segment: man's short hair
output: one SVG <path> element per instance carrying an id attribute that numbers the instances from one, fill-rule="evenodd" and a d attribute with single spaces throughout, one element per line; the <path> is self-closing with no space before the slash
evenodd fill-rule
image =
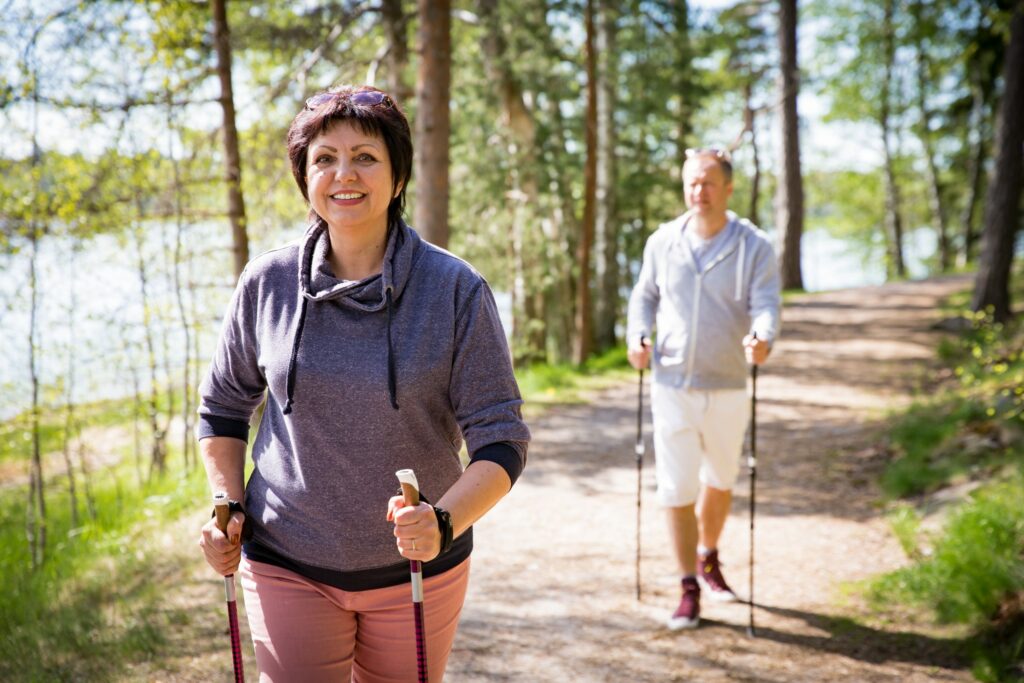
<path id="1" fill-rule="evenodd" d="M 732 183 L 733 170 L 730 152 L 726 149 L 715 147 L 707 147 L 705 148 L 690 148 L 685 150 L 685 157 L 686 161 L 697 158 L 707 158 L 715 160 L 724 173 L 727 183 Z"/>

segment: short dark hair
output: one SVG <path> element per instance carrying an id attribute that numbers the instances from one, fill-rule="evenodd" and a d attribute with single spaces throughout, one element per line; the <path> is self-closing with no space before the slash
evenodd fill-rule
<path id="1" fill-rule="evenodd" d="M 715 160 L 723 172 L 727 183 L 731 183 L 733 175 L 733 168 L 731 160 L 731 154 L 729 150 L 715 147 L 706 147 L 704 148 L 691 148 L 685 150 L 685 157 L 686 161 L 697 158 L 709 158 Z"/>
<path id="2" fill-rule="evenodd" d="M 388 206 L 388 227 L 400 222 L 405 210 L 405 193 L 412 174 L 413 154 L 412 138 L 408 120 L 396 101 L 388 94 L 371 86 L 342 85 L 309 98 L 290 126 L 287 136 L 287 148 L 294 178 L 304 199 L 309 201 L 306 173 L 307 158 L 309 147 L 314 138 L 341 122 L 349 122 L 364 134 L 382 138 L 388 151 L 393 177 L 393 190 L 401 189 Z M 379 103 L 370 105 L 353 102 L 353 95 L 364 92 L 381 94 Z M 308 220 L 323 221 L 311 207 Z"/>

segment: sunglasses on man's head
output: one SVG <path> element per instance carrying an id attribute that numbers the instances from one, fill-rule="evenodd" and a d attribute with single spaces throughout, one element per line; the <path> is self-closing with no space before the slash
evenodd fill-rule
<path id="1" fill-rule="evenodd" d="M 686 159 L 702 156 L 712 156 L 720 160 L 731 162 L 731 156 L 728 150 L 715 147 L 709 147 L 705 148 L 689 148 L 685 150 L 685 155 Z"/>
<path id="2" fill-rule="evenodd" d="M 386 92 L 373 90 L 351 92 L 326 92 L 313 95 L 305 101 L 305 109 L 314 110 L 327 103 L 336 99 L 347 100 L 350 104 L 358 106 L 371 107 L 383 104 L 388 107 L 394 107 L 394 102 Z"/>

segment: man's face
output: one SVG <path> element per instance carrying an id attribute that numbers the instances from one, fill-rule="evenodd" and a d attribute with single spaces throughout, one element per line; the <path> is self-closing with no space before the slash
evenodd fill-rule
<path id="1" fill-rule="evenodd" d="M 724 216 L 733 190 L 733 184 L 727 180 L 724 172 L 716 159 L 709 156 L 699 156 L 685 161 L 683 172 L 684 198 L 688 208 L 707 218 L 715 218 Z"/>

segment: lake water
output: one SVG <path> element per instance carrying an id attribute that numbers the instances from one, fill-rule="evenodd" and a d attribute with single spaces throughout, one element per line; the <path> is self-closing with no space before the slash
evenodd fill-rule
<path id="1" fill-rule="evenodd" d="M 141 324 L 143 317 L 135 242 L 106 236 L 95 239 L 72 259 L 68 244 L 44 243 L 39 260 L 39 279 L 43 292 L 39 324 L 37 364 L 44 383 L 53 386 L 67 374 L 67 349 L 75 348 L 75 401 L 127 395 L 137 378 L 145 387 L 148 381 L 147 352 Z M 25 253 L 0 259 L 0 420 L 12 415 L 28 406 L 28 259 Z M 870 254 L 821 230 L 805 232 L 802 244 L 802 266 L 806 290 L 819 291 L 879 284 L 885 281 L 884 263 L 880 251 Z M 150 312 L 156 321 L 157 355 L 162 357 L 164 338 L 171 358 L 170 370 L 177 378 L 183 357 L 184 340 L 174 293 L 171 266 L 164 256 L 165 246 L 174 244 L 169 227 L 167 233 L 146 233 L 142 254 L 147 265 Z M 198 281 L 195 313 L 202 323 L 199 362 L 205 368 L 219 329 L 219 322 L 234 282 L 228 274 L 211 281 L 208 276 L 184 273 L 185 281 Z M 205 245 L 197 255 L 197 273 L 223 272 L 227 266 L 224 228 L 191 226 L 188 246 Z M 905 254 L 911 278 L 926 275 L 925 261 L 935 252 L 935 236 L 930 230 L 918 230 L 907 235 Z M 507 330 L 511 321 L 511 297 L 505 292 L 494 293 Z M 42 399 L 57 406 L 63 402 L 61 390 L 50 388 Z M 165 376 L 161 366 L 157 376 Z"/>

